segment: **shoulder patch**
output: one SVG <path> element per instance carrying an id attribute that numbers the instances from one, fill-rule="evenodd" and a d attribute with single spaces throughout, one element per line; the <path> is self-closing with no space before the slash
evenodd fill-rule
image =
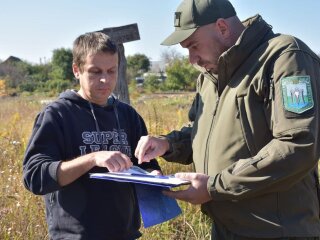
<path id="1" fill-rule="evenodd" d="M 310 76 L 291 76 L 289 77 L 285 77 L 280 80 L 281 82 L 283 106 L 284 106 L 285 110 L 295 113 L 300 114 L 314 107 L 314 102 L 312 92 Z"/>

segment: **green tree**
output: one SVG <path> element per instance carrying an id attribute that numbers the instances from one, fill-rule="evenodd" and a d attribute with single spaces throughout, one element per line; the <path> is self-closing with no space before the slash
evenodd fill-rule
<path id="1" fill-rule="evenodd" d="M 46 84 L 45 89 L 47 92 L 56 93 L 60 93 L 64 91 L 69 88 L 70 88 L 70 81 L 64 80 L 60 80 L 56 79 L 54 80 L 49 80 Z"/>
<path id="2" fill-rule="evenodd" d="M 49 80 L 50 80 L 50 76 L 52 71 L 52 67 L 51 63 L 47 63 L 43 64 L 41 63 L 39 64 L 31 64 L 27 65 L 28 77 L 23 82 L 19 84 L 19 90 L 22 92 L 36 92 L 34 91 L 40 92 L 44 92 L 44 87 Z"/>
<path id="3" fill-rule="evenodd" d="M 167 78 L 165 83 L 166 89 L 171 90 L 195 90 L 197 75 L 198 77 L 199 73 L 189 62 L 187 57 L 181 57 L 183 58 L 178 58 L 173 60 L 166 68 Z"/>
<path id="4" fill-rule="evenodd" d="M 146 55 L 142 54 L 134 54 L 136 55 L 128 56 L 127 59 L 127 63 L 128 73 L 130 73 L 132 77 L 136 77 L 140 75 L 145 72 L 149 71 L 150 67 L 150 61 L 148 57 Z"/>
<path id="5" fill-rule="evenodd" d="M 71 49 L 62 48 L 53 50 L 53 54 L 51 62 L 52 66 L 52 71 L 49 77 L 53 80 L 67 80 L 72 81 L 74 78 L 72 70 L 72 64 L 73 58 Z"/>
<path id="6" fill-rule="evenodd" d="M 50 63 L 47 63 L 43 64 L 39 64 L 31 65 L 28 67 L 28 71 L 30 76 L 30 79 L 35 82 L 46 82 L 50 79 L 50 75 L 52 71 L 52 66 Z"/>

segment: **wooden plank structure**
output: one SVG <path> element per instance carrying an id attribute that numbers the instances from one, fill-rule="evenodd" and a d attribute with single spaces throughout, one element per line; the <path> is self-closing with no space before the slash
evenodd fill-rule
<path id="1" fill-rule="evenodd" d="M 120 100 L 126 103 L 130 104 L 130 101 L 128 89 L 128 85 L 126 79 L 126 72 L 127 62 L 125 56 L 125 50 L 123 44 L 127 42 L 139 40 L 140 38 L 138 27 L 136 23 L 134 24 L 126 25 L 117 27 L 105 28 L 96 32 L 102 32 L 106 34 L 118 45 L 119 53 L 119 68 L 118 79 L 116 87 L 114 93 Z"/>

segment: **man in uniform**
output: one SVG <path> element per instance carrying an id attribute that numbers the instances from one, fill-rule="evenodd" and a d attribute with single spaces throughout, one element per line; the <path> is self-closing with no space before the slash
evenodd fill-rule
<path id="1" fill-rule="evenodd" d="M 165 192 L 169 196 L 195 204 L 201 204 L 202 211 L 214 220 L 212 234 L 212 239 L 320 239 L 319 201 L 318 196 L 318 163 L 320 148 L 319 132 L 320 126 L 320 58 L 300 40 L 291 36 L 273 33 L 272 28 L 259 14 L 241 22 L 238 18 L 234 9 L 228 0 L 184 0 L 175 12 L 174 31 L 162 44 L 171 45 L 179 43 L 183 47 L 188 49 L 190 63 L 202 69 L 198 79 L 197 93 L 189 114 L 192 124 L 162 137 L 147 136 L 141 137 L 135 152 L 140 163 L 147 162 L 158 155 L 169 161 L 187 164 L 194 162 L 196 173 L 179 173 L 175 176 L 192 181 L 190 187 L 185 190 Z"/>

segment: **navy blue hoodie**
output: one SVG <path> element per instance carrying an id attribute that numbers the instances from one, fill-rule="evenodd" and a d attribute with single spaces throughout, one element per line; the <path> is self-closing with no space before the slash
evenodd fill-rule
<path id="1" fill-rule="evenodd" d="M 24 158 L 23 165 L 24 183 L 27 189 L 35 194 L 44 195 L 46 210 L 46 215 L 50 237 L 54 239 L 134 239 L 140 236 L 140 215 L 133 184 L 93 179 L 89 179 L 89 172 L 107 172 L 106 168 L 95 167 L 86 174 L 67 186 L 61 187 L 57 181 L 57 169 L 61 160 L 70 160 L 93 151 L 106 150 L 123 152 L 130 157 L 133 163 L 137 166 L 137 160 L 133 155 L 138 141 L 142 135 L 146 135 L 147 131 L 143 120 L 133 108 L 126 104 L 119 101 L 112 97 L 108 98 L 108 105 L 103 107 L 89 103 L 73 91 L 69 90 L 60 95 L 59 99 L 48 105 L 36 118 L 34 128 Z M 158 163 L 154 160 L 149 163 L 144 163 L 141 168 L 159 169 Z"/>

